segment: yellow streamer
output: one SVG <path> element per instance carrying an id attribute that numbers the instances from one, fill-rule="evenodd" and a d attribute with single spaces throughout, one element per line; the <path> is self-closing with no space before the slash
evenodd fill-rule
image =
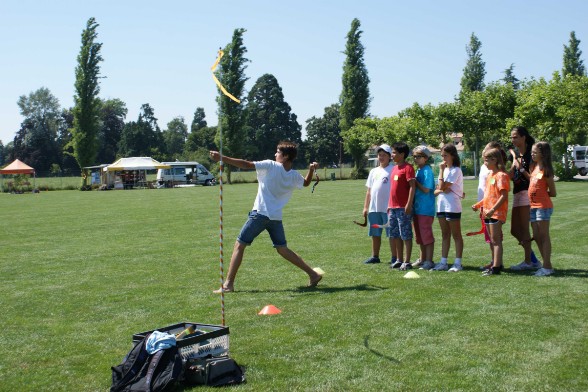
<path id="1" fill-rule="evenodd" d="M 216 84 L 222 92 L 225 95 L 237 103 L 240 103 L 241 101 L 228 92 L 222 85 L 215 75 L 214 72 L 224 54 L 223 50 L 219 50 L 217 59 L 211 68 L 212 74 L 212 76 Z"/>

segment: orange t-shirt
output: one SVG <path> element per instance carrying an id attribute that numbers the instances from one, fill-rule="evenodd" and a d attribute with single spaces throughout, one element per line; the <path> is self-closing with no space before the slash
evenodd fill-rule
<path id="1" fill-rule="evenodd" d="M 485 188 L 484 197 L 480 202 L 476 203 L 476 207 L 483 207 L 484 212 L 492 209 L 501 196 L 501 191 L 506 190 L 508 197 L 508 192 L 510 191 L 510 178 L 505 172 L 499 171 L 495 173 L 490 172 L 487 178 Z M 492 218 L 504 223 L 506 221 L 508 208 L 508 198 L 507 198 L 492 215 Z"/>
<path id="2" fill-rule="evenodd" d="M 549 208 L 553 208 L 553 204 L 550 197 L 548 193 L 548 185 L 543 170 L 540 170 L 538 166 L 536 166 L 531 175 L 528 193 L 530 201 L 530 208 L 539 208 L 544 209 Z"/>

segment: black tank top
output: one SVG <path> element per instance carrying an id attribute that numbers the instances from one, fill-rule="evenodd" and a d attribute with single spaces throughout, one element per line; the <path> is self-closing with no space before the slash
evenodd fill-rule
<path id="1" fill-rule="evenodd" d="M 513 175 L 513 194 L 523 191 L 527 191 L 529 187 L 529 180 L 517 169 L 515 169 Z M 520 157 L 521 161 L 521 167 L 523 167 L 527 173 L 530 173 L 531 155 L 531 149 L 527 147 L 525 154 Z"/>

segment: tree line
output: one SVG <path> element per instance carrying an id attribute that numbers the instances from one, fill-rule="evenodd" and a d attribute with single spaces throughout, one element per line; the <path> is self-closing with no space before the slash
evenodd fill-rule
<path id="1" fill-rule="evenodd" d="M 0 142 L 0 166 L 18 157 L 39 171 L 78 172 L 81 168 L 101 163 L 110 163 L 124 156 L 150 156 L 160 161 L 197 160 L 209 167 L 208 150 L 218 149 L 222 142 L 224 153 L 254 160 L 272 157 L 278 140 L 290 140 L 300 144 L 299 165 L 304 167 L 308 161 L 317 161 L 323 165 L 354 163 L 353 176 L 365 177 L 365 152 L 371 145 L 400 140 L 412 145 L 427 144 L 435 146 L 450 140 L 453 132 L 462 132 L 466 149 L 479 152 L 488 140 L 507 140 L 509 127 L 522 124 L 532 131 L 535 138 L 552 142 L 554 153 L 565 156 L 568 144 L 585 144 L 588 119 L 588 80 L 579 48 L 580 41 L 571 31 L 569 44 L 564 46 L 562 71 L 555 71 L 550 79 L 518 80 L 514 73 L 514 63 L 505 69 L 503 79 L 486 84 L 484 80 L 486 72 L 481 50 L 482 44 L 473 32 L 466 48 L 468 59 L 463 70 L 459 94 L 451 101 L 434 105 L 417 103 L 389 117 L 378 118 L 370 115 L 369 75 L 364 60 L 364 47 L 361 42 L 360 20 L 354 18 L 346 38 L 342 76 L 342 89 L 337 101 L 324 109 L 324 114 L 306 120 L 306 139 L 302 141 L 302 127 L 286 100 L 276 77 L 267 73 L 258 78 L 249 92 L 245 90 L 247 62 L 243 28 L 235 29 L 231 41 L 223 48 L 224 53 L 215 74 L 223 86 L 242 102 L 237 104 L 219 91 L 216 99 L 218 106 L 218 126 L 209 126 L 203 107 L 196 107 L 190 125 L 181 115 L 173 119 L 161 130 L 154 109 L 148 102 L 142 105 L 137 119 L 127 121 L 127 105 L 119 99 L 100 99 L 99 94 L 101 43 L 96 42 L 98 23 L 91 17 L 82 33 L 81 47 L 77 58 L 74 108 L 61 108 L 57 100 L 45 86 L 19 98 L 17 104 L 24 119 L 13 140 L 5 146 Z M 230 183 L 230 170 L 227 174 Z"/>

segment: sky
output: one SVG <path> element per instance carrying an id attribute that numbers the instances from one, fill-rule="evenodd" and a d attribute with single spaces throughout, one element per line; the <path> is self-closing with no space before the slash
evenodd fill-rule
<path id="1" fill-rule="evenodd" d="M 410 1 L 343 0 L 245 1 L 60 0 L 4 0 L 0 7 L 0 139 L 5 145 L 13 139 L 23 120 L 17 105 L 18 98 L 42 87 L 48 88 L 64 108 L 73 106 L 76 59 L 81 47 L 81 34 L 89 18 L 94 17 L 99 25 L 97 42 L 102 42 L 100 97 L 104 99 L 117 98 L 126 103 L 128 111 L 126 121 L 136 121 L 142 104 L 150 103 L 162 131 L 174 117 L 182 116 L 189 127 L 197 107 L 204 108 L 209 125 L 217 125 L 217 91 L 210 70 L 219 49 L 230 43 L 235 28 L 247 29 L 243 37 L 249 62 L 245 71 L 247 92 L 262 74 L 270 73 L 276 77 L 287 101 L 303 128 L 309 118 L 322 116 L 325 108 L 339 100 L 346 36 L 355 17 L 361 21 L 361 41 L 365 48 L 364 60 L 370 77 L 371 115 L 381 117 L 392 116 L 416 102 L 422 105 L 452 101 L 459 91 L 461 77 L 467 60 L 466 47 L 473 32 L 481 42 L 482 59 L 486 64 L 486 83 L 503 79 L 505 69 L 513 63 L 515 76 L 520 79 L 551 77 L 552 73 L 562 68 L 563 44 L 568 45 L 571 30 L 575 31 L 586 63 L 588 36 L 588 1 L 578 0 Z"/>

